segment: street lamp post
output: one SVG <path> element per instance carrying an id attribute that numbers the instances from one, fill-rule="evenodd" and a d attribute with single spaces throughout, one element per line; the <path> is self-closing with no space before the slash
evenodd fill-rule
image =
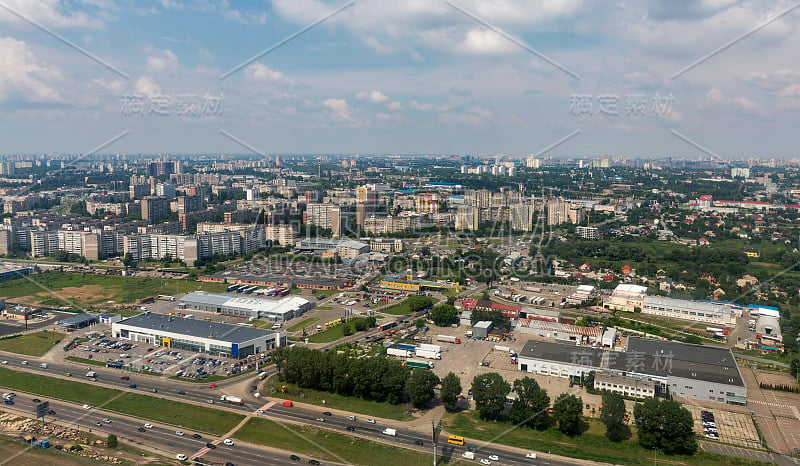
<path id="1" fill-rule="evenodd" d="M 437 456 L 438 438 L 440 432 L 442 428 L 442 423 L 441 419 L 436 425 L 431 419 L 432 430 L 433 450 L 433 466 L 437 466 L 437 462 L 438 460 Z"/>

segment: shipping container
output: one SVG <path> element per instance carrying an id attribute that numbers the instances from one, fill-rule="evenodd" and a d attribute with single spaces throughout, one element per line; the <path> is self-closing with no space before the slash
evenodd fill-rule
<path id="1" fill-rule="evenodd" d="M 444 342 L 459 344 L 461 343 L 461 342 L 460 338 L 454 336 L 442 335 L 437 335 L 437 341 Z"/>
<path id="2" fill-rule="evenodd" d="M 408 350 L 397 348 L 387 348 L 387 354 L 389 355 L 402 357 L 406 358 L 411 357 L 413 356 L 414 352 Z"/>
<path id="3" fill-rule="evenodd" d="M 432 351 L 430 350 L 418 349 L 415 353 L 416 356 L 428 359 L 441 359 L 441 352 Z"/>

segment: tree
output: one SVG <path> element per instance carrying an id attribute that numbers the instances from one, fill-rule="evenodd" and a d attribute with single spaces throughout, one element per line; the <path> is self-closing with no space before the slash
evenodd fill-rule
<path id="1" fill-rule="evenodd" d="M 790 371 L 792 376 L 796 379 L 798 378 L 798 374 L 800 373 L 800 359 L 798 358 L 793 358 L 790 363 Z"/>
<path id="2" fill-rule="evenodd" d="M 653 398 L 636 405 L 634 412 L 638 429 L 639 444 L 648 449 L 659 448 L 667 454 L 682 454 L 691 455 L 697 450 L 697 444 L 693 428 L 693 420 L 690 412 L 674 401 L 668 400 L 663 401 Z"/>
<path id="3" fill-rule="evenodd" d="M 136 262 L 132 254 L 132 253 L 129 252 L 124 255 L 122 262 L 125 267 L 125 268 L 129 268 L 133 267 L 136 263 Z"/>
<path id="4" fill-rule="evenodd" d="M 439 378 L 434 374 L 427 370 L 414 368 L 407 380 L 405 389 L 413 406 L 417 408 L 423 408 L 429 406 L 435 396 L 434 389 L 440 382 Z"/>
<path id="5" fill-rule="evenodd" d="M 506 397 L 510 390 L 510 384 L 504 380 L 500 374 L 495 372 L 478 375 L 474 378 L 472 384 L 473 397 L 477 408 L 482 418 L 487 419 L 501 419 L 504 410 Z"/>
<path id="6" fill-rule="evenodd" d="M 343 336 L 349 336 L 353 334 L 354 332 L 352 326 L 348 323 L 343 323 L 345 324 L 342 324 L 343 328 L 342 330 Z"/>
<path id="7" fill-rule="evenodd" d="M 602 402 L 603 409 L 600 416 L 600 421 L 605 425 L 607 438 L 613 442 L 619 442 L 630 437 L 630 430 L 625 423 L 625 416 L 626 410 L 624 400 L 621 394 L 608 392 L 603 395 Z"/>
<path id="8" fill-rule="evenodd" d="M 541 388 L 535 379 L 526 376 L 522 379 L 518 379 L 513 382 L 513 390 L 516 394 L 516 398 L 513 403 L 509 411 L 509 419 L 515 424 L 524 424 L 532 428 L 539 429 L 547 428 L 548 419 L 545 409 L 550 405 L 550 398 L 545 390 Z"/>
<path id="9" fill-rule="evenodd" d="M 109 434 L 106 441 L 107 447 L 113 449 L 117 448 L 118 444 L 118 438 L 113 434 Z"/>
<path id="10" fill-rule="evenodd" d="M 438 326 L 447 326 L 458 322 L 458 312 L 453 305 L 445 304 L 432 308 L 429 314 L 431 320 Z"/>
<path id="11" fill-rule="evenodd" d="M 415 320 L 414 324 L 417 329 L 421 329 L 425 327 L 426 326 L 426 322 L 424 318 L 420 318 L 416 320 Z"/>
<path id="12" fill-rule="evenodd" d="M 554 418 L 558 424 L 559 430 L 566 435 L 573 436 L 580 433 L 581 416 L 583 407 L 582 399 L 570 394 L 563 393 L 555 400 L 553 409 Z"/>
<path id="13" fill-rule="evenodd" d="M 452 372 L 451 372 L 446 375 L 442 381 L 440 393 L 440 397 L 447 412 L 452 412 L 457 411 L 458 397 L 462 391 L 462 387 L 458 376 Z"/>

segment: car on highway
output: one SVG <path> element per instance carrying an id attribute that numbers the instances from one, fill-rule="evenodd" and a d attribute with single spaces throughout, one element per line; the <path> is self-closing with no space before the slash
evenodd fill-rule
<path id="1" fill-rule="evenodd" d="M 8 361 L 6 360 L 2 360 L 4 361 L 0 361 L 0 365 L 1 364 L 5 365 L 8 364 Z"/>
<path id="2" fill-rule="evenodd" d="M 215 383 L 211 383 L 209 386 L 209 388 L 216 388 L 217 386 L 217 384 Z"/>
<path id="3" fill-rule="evenodd" d="M 186 393 L 185 391 L 181 390 L 176 393 L 180 395 L 185 395 Z"/>
<path id="4" fill-rule="evenodd" d="M 137 388 L 137 384 L 130 384 L 129 387 L 130 388 L 134 389 Z"/>
<path id="5" fill-rule="evenodd" d="M 282 403 L 282 406 L 288 407 L 292 407 L 293 405 L 292 401 L 287 400 Z"/>
<path id="6" fill-rule="evenodd" d="M 292 454 L 291 456 L 290 454 L 290 459 L 293 461 L 300 461 L 300 457 L 296 455 Z"/>
<path id="7" fill-rule="evenodd" d="M 85 404 L 81 407 L 86 410 L 90 410 L 91 408 L 91 406 L 87 404 Z"/>
<path id="8" fill-rule="evenodd" d="M 321 413 L 326 416 L 332 416 L 332 413 L 328 411 Z"/>
<path id="9" fill-rule="evenodd" d="M 424 441 L 420 440 L 416 440 L 415 439 L 414 444 L 420 446 L 424 445 Z"/>
<path id="10" fill-rule="evenodd" d="M 97 421 L 93 423 L 94 425 L 100 427 L 98 426 L 102 426 L 102 423 L 98 421 Z"/>
<path id="11" fill-rule="evenodd" d="M 192 435 L 192 438 L 196 439 L 200 439 L 203 437 L 199 434 L 196 434 L 196 433 Z"/>
<path id="12" fill-rule="evenodd" d="M 492 461 L 499 461 L 499 457 L 496 455 L 491 455 L 487 458 Z"/>
<path id="13" fill-rule="evenodd" d="M 102 422 L 106 423 L 107 424 L 113 423 L 112 422 L 112 420 L 108 418 L 104 418 L 103 420 L 102 418 Z"/>
<path id="14" fill-rule="evenodd" d="M 40 403 L 41 401 L 40 399 L 36 398 L 35 398 L 31 401 L 34 403 Z"/>
<path id="15" fill-rule="evenodd" d="M 320 417 L 319 417 L 315 419 L 317 420 L 315 421 L 321 422 L 325 422 L 325 419 Z"/>
<path id="16" fill-rule="evenodd" d="M 4 402 L 6 405 L 13 405 L 14 403 L 14 401 L 10 399 L 5 399 Z"/>
<path id="17" fill-rule="evenodd" d="M 149 391 L 152 393 L 157 393 L 157 389 L 155 388 L 151 388 Z"/>
<path id="18" fill-rule="evenodd" d="M 182 431 L 176 431 L 175 434 L 179 436 L 183 436 L 186 434 Z"/>
<path id="19" fill-rule="evenodd" d="M 212 400 L 208 400 L 207 403 L 210 404 L 214 404 L 214 401 Z"/>
<path id="20" fill-rule="evenodd" d="M 48 410 L 48 414 L 51 415 L 56 415 L 56 412 L 53 410 Z"/>
<path id="21" fill-rule="evenodd" d="M 128 380 L 130 380 L 130 377 L 128 376 L 123 376 L 119 379 L 127 381 Z"/>
<path id="22" fill-rule="evenodd" d="M 366 422 L 370 424 L 376 424 L 376 421 L 373 419 L 367 419 Z"/>
<path id="23" fill-rule="evenodd" d="M 529 459 L 537 459 L 537 454 L 532 452 L 527 454 L 526 455 L 525 457 Z"/>
<path id="24" fill-rule="evenodd" d="M 320 465 L 320 462 L 316 460 L 312 459 L 310 459 L 308 463 L 315 466 Z"/>
<path id="25" fill-rule="evenodd" d="M 137 430 L 140 432 L 146 432 L 146 429 L 142 427 L 139 427 Z"/>
<path id="26" fill-rule="evenodd" d="M 480 462 L 481 464 L 486 465 L 488 466 L 492 464 L 492 461 L 488 459 L 484 458 L 485 459 L 481 459 Z"/>
<path id="27" fill-rule="evenodd" d="M 185 461 L 188 459 L 187 455 L 183 454 L 177 454 L 176 457 L 177 460 L 181 461 Z"/>
<path id="28" fill-rule="evenodd" d="M 353 426 L 347 426 L 346 429 L 347 431 L 351 431 L 351 432 L 355 431 L 355 427 Z"/>
<path id="29" fill-rule="evenodd" d="M 263 414 L 267 412 L 265 410 L 260 408 L 256 412 L 259 414 Z"/>
<path id="30" fill-rule="evenodd" d="M 234 444 L 233 440 L 229 438 L 225 438 L 227 439 L 224 439 L 223 444 L 227 445 L 228 446 L 233 446 Z"/>
<path id="31" fill-rule="evenodd" d="M 148 429 L 151 429 L 155 426 L 151 425 L 153 424 L 148 423 L 144 424 L 144 427 Z"/>
<path id="32" fill-rule="evenodd" d="M 216 445 L 210 442 L 208 442 L 205 444 L 206 448 L 212 449 L 216 449 Z"/>

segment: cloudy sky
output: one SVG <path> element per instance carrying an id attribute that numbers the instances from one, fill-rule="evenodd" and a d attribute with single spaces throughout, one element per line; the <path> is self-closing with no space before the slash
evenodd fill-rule
<path id="1" fill-rule="evenodd" d="M 354 2 L 319 0 L 0 0 L 0 153 L 85 153 L 101 146 L 104 153 L 447 153 L 576 156 L 696 156 L 704 150 L 723 157 L 796 157 L 800 119 L 800 10 L 793 0 L 639 0 L 635 1 L 549 0 L 358 0 Z"/>

